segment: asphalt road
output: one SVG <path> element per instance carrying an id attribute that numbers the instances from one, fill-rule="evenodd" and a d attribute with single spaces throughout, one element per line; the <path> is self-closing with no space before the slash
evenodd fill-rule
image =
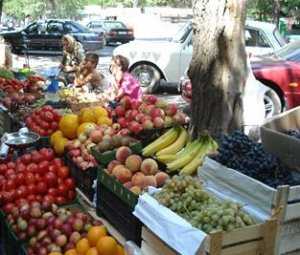
<path id="1" fill-rule="evenodd" d="M 28 55 L 29 64 L 32 70 L 36 71 L 38 73 L 43 73 L 44 70 L 58 66 L 61 60 L 61 56 L 57 56 L 49 55 L 45 51 L 45 54 L 41 55 Z M 117 45 L 115 46 L 107 46 L 99 51 L 95 52 L 100 56 L 99 63 L 97 69 L 105 76 L 109 76 L 109 71 L 108 71 L 111 58 L 114 49 Z M 171 103 L 175 103 L 181 108 L 187 105 L 182 99 L 180 95 L 160 94 L 159 97 L 163 98 L 167 101 Z M 14 55 L 14 68 L 21 68 L 26 63 L 26 59 L 24 55 Z"/>

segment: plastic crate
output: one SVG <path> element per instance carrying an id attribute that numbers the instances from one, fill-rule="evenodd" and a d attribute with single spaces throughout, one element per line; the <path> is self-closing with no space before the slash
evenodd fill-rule
<path id="1" fill-rule="evenodd" d="M 133 241 L 140 246 L 141 244 L 141 238 L 142 224 L 139 219 L 135 217 L 132 213 L 135 205 L 137 201 L 132 200 L 132 204 L 130 206 L 128 202 L 127 203 L 125 198 L 126 194 L 122 193 L 124 197 L 122 199 L 120 198 L 121 194 L 117 194 L 111 191 L 115 185 L 112 186 L 111 189 L 107 187 L 108 183 L 104 184 L 103 181 L 101 172 L 105 171 L 98 171 L 97 192 L 97 214 L 101 217 L 105 218 L 128 240 Z M 134 195 L 131 191 L 130 193 Z"/>
<path id="2" fill-rule="evenodd" d="M 95 189 L 93 188 L 93 184 L 97 177 L 97 169 L 96 167 L 90 168 L 84 171 L 77 166 L 72 160 L 68 154 L 65 154 L 64 158 L 65 164 L 69 167 L 71 174 L 72 177 L 74 178 L 76 187 L 80 189 L 87 198 L 92 202 L 95 194 Z"/>

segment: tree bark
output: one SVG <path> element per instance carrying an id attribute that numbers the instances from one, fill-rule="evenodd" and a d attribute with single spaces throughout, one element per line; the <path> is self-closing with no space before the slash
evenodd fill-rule
<path id="1" fill-rule="evenodd" d="M 247 73 L 247 64 L 245 46 L 245 32 L 244 32 L 246 13 L 246 0 L 193 0 L 193 12 L 194 16 L 193 25 L 193 55 L 188 74 L 192 83 L 192 107 L 191 132 L 194 138 L 204 134 L 209 134 L 213 136 L 218 136 L 222 133 L 229 133 L 234 130 L 242 128 L 242 96 L 244 89 Z"/>
<path id="2" fill-rule="evenodd" d="M 279 27 L 280 11 L 281 7 L 280 0 L 273 0 L 273 21 L 276 25 L 277 29 Z"/>

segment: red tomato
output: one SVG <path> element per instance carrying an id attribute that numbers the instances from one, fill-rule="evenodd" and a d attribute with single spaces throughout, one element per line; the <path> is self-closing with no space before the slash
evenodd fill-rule
<path id="1" fill-rule="evenodd" d="M 53 130 L 57 130 L 58 128 L 58 123 L 56 122 L 52 122 L 51 125 L 51 129 Z"/>
<path id="2" fill-rule="evenodd" d="M 64 184 L 60 184 L 58 187 L 58 190 L 59 194 L 65 196 L 67 191 L 68 191 L 66 186 Z"/>
<path id="3" fill-rule="evenodd" d="M 75 184 L 73 179 L 72 178 L 69 178 L 65 179 L 64 183 L 67 189 L 69 190 L 73 190 L 75 188 Z"/>
<path id="4" fill-rule="evenodd" d="M 16 203 L 17 207 L 19 208 L 23 206 L 24 204 L 28 204 L 28 201 L 26 199 L 22 198 L 21 198 L 17 200 Z"/>
<path id="5" fill-rule="evenodd" d="M 7 165 L 5 164 L 0 164 L 0 175 L 4 175 L 7 169 Z"/>
<path id="6" fill-rule="evenodd" d="M 17 188 L 19 189 L 16 190 L 16 194 L 17 198 L 24 198 L 28 196 L 29 195 L 28 190 L 26 187 L 26 186 L 23 185 Z"/>
<path id="7" fill-rule="evenodd" d="M 12 179 L 11 181 L 10 179 L 6 181 L 5 186 L 6 191 L 16 190 L 14 189 L 16 189 L 16 184 Z"/>
<path id="8" fill-rule="evenodd" d="M 31 154 L 25 154 L 21 157 L 21 161 L 26 165 L 30 164 L 32 159 Z"/>
<path id="9" fill-rule="evenodd" d="M 54 117 L 54 121 L 59 122 L 61 117 L 57 112 L 55 112 L 53 113 Z"/>
<path id="10" fill-rule="evenodd" d="M 26 170 L 26 165 L 23 163 L 17 163 L 16 168 L 16 172 L 25 172 Z"/>
<path id="11" fill-rule="evenodd" d="M 37 183 L 41 181 L 43 181 L 43 177 L 39 174 L 37 174 L 39 173 L 35 174 L 35 179 Z"/>
<path id="12" fill-rule="evenodd" d="M 35 163 L 30 163 L 27 167 L 27 171 L 34 173 L 37 173 L 38 171 L 38 165 Z"/>
<path id="13" fill-rule="evenodd" d="M 32 154 L 32 161 L 35 163 L 40 163 L 43 159 L 42 155 L 37 151 L 33 153 Z"/>
<path id="14" fill-rule="evenodd" d="M 3 199 L 5 203 L 13 202 L 15 199 L 16 198 L 15 191 L 6 191 L 2 193 Z"/>
<path id="15" fill-rule="evenodd" d="M 48 161 L 52 161 L 53 160 L 55 155 L 54 156 L 54 151 L 52 149 L 48 148 L 42 148 L 40 151 L 40 152 L 44 158 L 44 159 Z"/>
<path id="16" fill-rule="evenodd" d="M 63 179 L 68 177 L 69 176 L 69 172 L 70 172 L 68 167 L 66 166 L 61 166 L 63 167 L 59 167 L 57 170 L 57 174 L 59 178 L 60 177 L 63 178 Z"/>
<path id="17" fill-rule="evenodd" d="M 24 184 L 25 177 L 24 173 L 19 173 L 17 174 L 16 183 L 17 185 L 21 185 Z"/>
<path id="18" fill-rule="evenodd" d="M 43 201 L 43 197 L 40 195 L 36 195 L 35 198 L 36 196 L 36 201 L 41 202 Z"/>
<path id="19" fill-rule="evenodd" d="M 28 171 L 25 175 L 25 182 L 27 185 L 34 184 L 35 184 L 35 177 L 33 173 L 29 172 Z"/>
<path id="20" fill-rule="evenodd" d="M 27 186 L 28 194 L 33 194 L 33 196 L 36 192 L 36 186 L 32 184 L 31 184 Z"/>
<path id="21" fill-rule="evenodd" d="M 56 174 L 56 171 L 57 167 L 53 165 L 50 165 L 48 169 L 49 172 L 54 172 L 52 173 Z"/>
<path id="22" fill-rule="evenodd" d="M 52 195 L 48 194 L 49 195 L 45 195 L 43 199 L 43 201 L 47 202 L 51 204 L 54 204 L 55 203 L 55 199 Z"/>
<path id="23" fill-rule="evenodd" d="M 49 162 L 45 160 L 41 162 L 38 164 L 38 172 L 42 174 L 46 174 L 44 173 L 48 172 L 49 164 Z"/>
<path id="24" fill-rule="evenodd" d="M 13 169 L 7 169 L 5 176 L 6 178 L 11 175 L 15 174 L 15 170 Z"/>
<path id="25" fill-rule="evenodd" d="M 64 180 L 62 178 L 58 178 L 57 181 L 58 185 L 64 184 Z"/>
<path id="26" fill-rule="evenodd" d="M 7 203 L 4 207 L 4 211 L 6 214 L 10 214 L 15 206 L 13 203 Z"/>
<path id="27" fill-rule="evenodd" d="M 61 196 L 59 196 L 55 198 L 55 202 L 59 205 L 62 205 L 66 203 L 66 199 L 63 197 Z"/>
<path id="28" fill-rule="evenodd" d="M 57 184 L 57 176 L 52 172 L 48 172 L 44 177 L 44 178 L 46 182 L 48 187 L 55 187 Z"/>
<path id="29" fill-rule="evenodd" d="M 46 105 L 42 107 L 42 111 L 46 111 L 44 112 L 48 111 L 52 111 L 51 112 L 54 110 L 51 106 L 47 105 Z"/>
<path id="30" fill-rule="evenodd" d="M 36 196 L 37 195 L 32 194 L 28 195 L 26 199 L 28 200 L 28 202 L 36 201 Z"/>
<path id="31" fill-rule="evenodd" d="M 60 158 L 54 158 L 52 162 L 55 166 L 59 166 L 59 167 L 64 165 L 63 160 Z"/>
<path id="32" fill-rule="evenodd" d="M 43 114 L 45 115 L 43 116 L 45 121 L 49 122 L 53 122 L 54 120 L 54 115 L 51 111 L 47 111 Z"/>
<path id="33" fill-rule="evenodd" d="M 50 195 L 54 197 L 56 197 L 59 193 L 59 191 L 58 190 L 54 188 L 50 188 L 48 191 L 48 195 Z"/>
<path id="34" fill-rule="evenodd" d="M 15 169 L 16 165 L 14 162 L 10 162 L 7 164 L 7 168 Z"/>
<path id="35" fill-rule="evenodd" d="M 47 123 L 49 122 L 43 121 L 41 119 L 40 126 L 45 130 L 49 129 L 51 124 Z"/>
<path id="36" fill-rule="evenodd" d="M 74 200 L 76 196 L 76 192 L 73 190 L 69 190 L 67 194 L 67 198 L 69 202 L 70 201 Z"/>
<path id="37" fill-rule="evenodd" d="M 47 193 L 47 186 L 45 182 L 39 182 L 36 186 L 37 193 L 40 195 Z"/>

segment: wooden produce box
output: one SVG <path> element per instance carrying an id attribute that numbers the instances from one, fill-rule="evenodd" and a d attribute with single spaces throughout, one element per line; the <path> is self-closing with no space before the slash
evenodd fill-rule
<path id="1" fill-rule="evenodd" d="M 225 198 L 231 198 L 245 205 L 245 208 L 253 208 L 266 218 L 276 214 L 280 224 L 279 242 L 277 244 L 277 248 L 278 254 L 286 254 L 284 253 L 295 251 L 300 249 L 300 186 L 279 186 L 275 189 L 268 186 L 261 182 L 243 174 L 233 169 L 228 168 L 210 158 L 206 158 L 202 167 L 198 171 L 198 175 L 206 184 L 206 188 L 214 193 L 221 194 Z"/>
<path id="2" fill-rule="evenodd" d="M 204 246 L 199 248 L 197 255 L 203 255 L 207 254 L 214 255 L 271 255 L 275 254 L 275 246 L 278 228 L 278 224 L 277 220 L 273 219 L 264 223 L 228 232 L 217 232 L 209 235 L 204 244 Z M 146 255 L 158 255 L 162 254 L 167 255 L 174 255 L 179 254 L 171 248 L 163 241 L 146 227 L 142 227 L 142 252 Z"/>
<path id="3" fill-rule="evenodd" d="M 260 129 L 261 133 L 261 137 L 262 143 L 265 149 L 269 152 L 277 156 L 284 162 L 293 168 L 300 169 L 300 139 L 296 138 L 284 133 L 286 131 L 291 130 L 300 130 L 300 107 L 297 107 L 267 120 L 265 124 Z"/>

